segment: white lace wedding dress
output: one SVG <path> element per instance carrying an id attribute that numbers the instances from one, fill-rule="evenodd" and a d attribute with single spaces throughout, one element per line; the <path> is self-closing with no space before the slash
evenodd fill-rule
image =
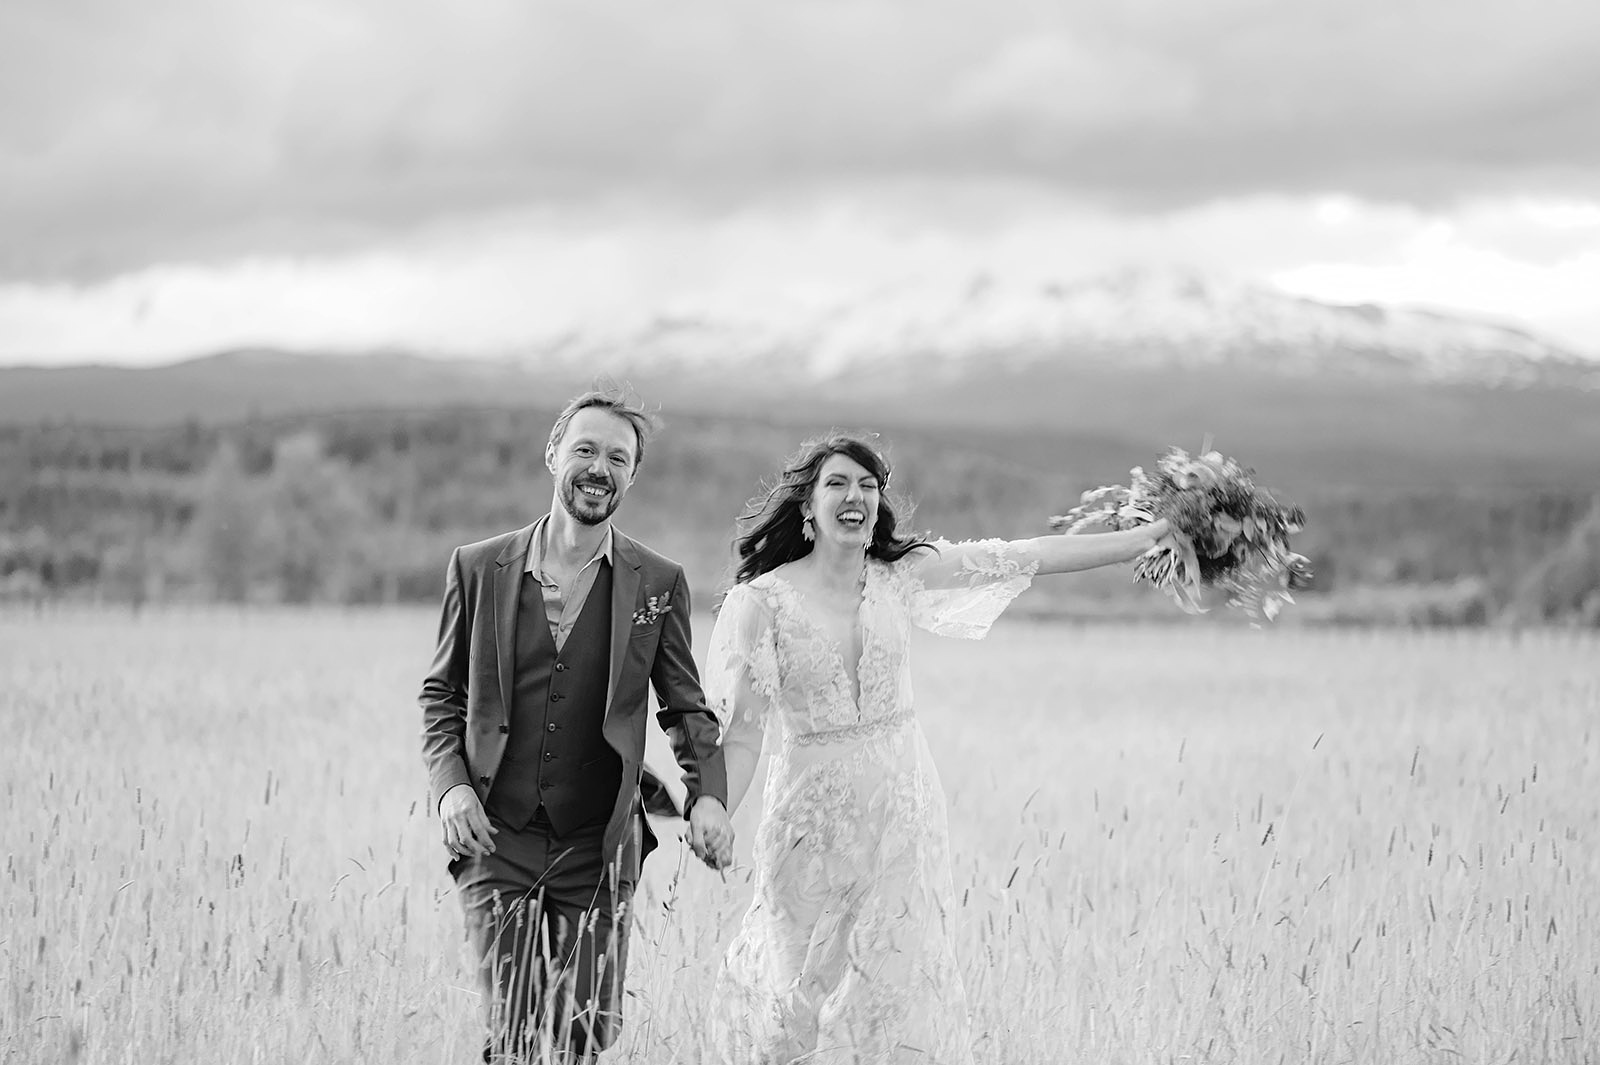
<path id="1" fill-rule="evenodd" d="M 912 624 L 945 635 L 980 639 L 1010 601 L 1028 585 L 1039 564 L 1023 544 L 981 540 L 915 552 L 893 564 L 868 561 L 859 616 L 860 657 L 853 670 L 836 642 L 808 611 L 806 600 L 779 572 L 766 573 L 729 591 L 715 625 L 704 678 L 708 697 L 724 723 L 724 744 L 751 754 L 730 762 L 730 791 L 745 790 L 765 733 L 777 740 L 765 791 L 765 809 L 754 843 L 755 897 L 728 951 L 714 994 L 713 1037 L 723 1060 L 740 1065 L 877 1065 L 970 1063 L 969 1013 L 953 949 L 954 908 L 944 796 L 920 726 L 914 715 L 908 651 Z"/>

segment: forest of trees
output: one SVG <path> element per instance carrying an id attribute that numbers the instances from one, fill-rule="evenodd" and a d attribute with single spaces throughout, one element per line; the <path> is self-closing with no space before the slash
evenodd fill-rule
<path id="1" fill-rule="evenodd" d="M 0 598 L 22 601 L 376 603 L 435 601 L 450 548 L 525 524 L 550 505 L 543 447 L 553 410 L 448 410 L 316 416 L 139 430 L 70 426 L 0 428 Z M 1310 511 L 1310 525 L 1297 545 L 1313 558 L 1317 581 L 1296 616 L 1345 622 L 1569 624 L 1600 627 L 1600 509 L 1593 486 L 1527 491 L 1474 487 L 1469 478 L 1425 491 L 1318 491 L 1288 470 L 1272 486 Z M 1153 457 L 1079 447 L 1065 463 L 1050 449 L 1001 438 L 962 439 L 922 430 L 889 434 L 895 493 L 917 503 L 911 526 L 953 537 L 1036 535 L 1083 490 L 1125 474 L 1127 466 Z M 805 434 L 805 428 L 693 415 L 674 419 L 652 446 L 618 524 L 685 563 L 699 596 L 725 582 L 732 521 Z M 1030 595 L 1031 610 L 1085 615 L 1166 613 L 1167 605 L 1117 572 L 1098 572 Z"/>

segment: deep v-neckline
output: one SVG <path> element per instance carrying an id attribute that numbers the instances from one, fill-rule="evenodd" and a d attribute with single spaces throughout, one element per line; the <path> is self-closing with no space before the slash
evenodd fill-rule
<path id="1" fill-rule="evenodd" d="M 784 574 L 772 572 L 771 576 L 783 584 L 787 590 L 791 609 L 823 644 L 832 658 L 844 683 L 845 691 L 857 716 L 861 716 L 862 665 L 866 658 L 868 631 L 864 616 L 871 588 L 871 568 L 870 563 L 864 571 L 861 595 L 854 614 L 854 623 L 860 635 L 854 671 L 848 668 L 842 645 L 817 619 L 807 604 L 805 592 Z"/>

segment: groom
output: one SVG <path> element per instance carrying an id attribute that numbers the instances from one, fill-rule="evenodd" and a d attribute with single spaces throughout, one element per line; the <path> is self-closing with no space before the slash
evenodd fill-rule
<path id="1" fill-rule="evenodd" d="M 555 420 L 544 455 L 555 484 L 551 511 L 527 528 L 455 550 L 448 568 L 437 652 L 419 697 L 423 715 L 423 754 L 479 970 L 489 1029 L 486 1062 L 536 1056 L 540 1031 L 552 1031 L 557 1047 L 585 1056 L 611 1044 L 620 1028 L 629 905 L 643 859 L 656 844 L 640 806 L 648 686 L 662 705 L 658 715 L 684 773 L 689 844 L 714 869 L 731 860 L 733 831 L 726 812 L 726 779 L 716 720 L 705 702 L 691 653 L 689 593 L 681 567 L 611 527 L 611 519 L 635 478 L 654 419 L 613 391 L 594 391 L 575 397 Z"/>

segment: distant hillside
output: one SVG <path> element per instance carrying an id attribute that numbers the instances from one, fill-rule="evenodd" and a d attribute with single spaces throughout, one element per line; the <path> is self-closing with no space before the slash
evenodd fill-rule
<path id="1" fill-rule="evenodd" d="M 888 430 L 909 429 L 1067 457 L 1081 450 L 1127 455 L 1115 467 L 1171 443 L 1195 448 L 1208 435 L 1228 451 L 1328 487 L 1430 487 L 1446 483 L 1557 486 L 1593 479 L 1600 469 L 1600 392 L 1541 386 L 1511 388 L 1377 381 L 1357 376 L 1294 377 L 1226 368 L 1108 371 L 1065 362 L 1015 375 L 865 370 L 838 381 L 782 391 L 757 373 L 714 380 L 619 373 L 671 416 L 716 415 L 798 425 L 850 424 Z M 284 353 L 238 352 L 161 368 L 0 369 L 0 423 L 146 426 L 231 424 L 245 420 L 342 411 L 553 408 L 594 376 L 537 372 L 506 363 L 448 362 L 394 354 L 328 357 Z"/>
<path id="2" fill-rule="evenodd" d="M 0 367 L 0 424 L 61 424 L 160 427 L 192 421 L 213 425 L 234 423 L 250 417 L 349 410 L 433 409 L 458 405 L 506 405 L 549 404 L 548 380 L 511 363 L 432 359 L 393 351 L 335 356 L 250 348 L 161 366 L 136 368 L 96 365 L 57 367 Z"/>
<path id="3" fill-rule="evenodd" d="M 0 596 L 7 587 L 103 595 L 368 600 L 431 598 L 449 546 L 524 523 L 548 504 L 549 484 L 538 457 L 554 410 L 601 372 L 630 382 L 669 422 L 624 522 L 679 556 L 710 586 L 721 577 L 732 518 L 802 437 L 834 425 L 880 432 L 901 465 L 895 483 L 918 502 L 918 523 L 950 536 L 1031 535 L 1086 488 L 1119 480 L 1170 445 L 1197 448 L 1206 441 L 1256 467 L 1261 481 L 1312 510 L 1304 542 L 1318 563 L 1327 617 L 1489 621 L 1516 597 L 1519 617 L 1587 618 L 1588 598 L 1563 606 L 1538 591 L 1560 575 L 1586 572 L 1587 534 L 1574 533 L 1600 487 L 1600 398 L 1596 364 L 1508 327 L 1408 310 L 1341 307 L 1197 279 L 1137 275 L 1077 286 L 1008 286 L 985 278 L 955 292 L 889 291 L 820 314 L 735 320 L 708 314 L 604 324 L 500 360 L 445 360 L 392 351 L 340 356 L 247 349 L 157 368 L 0 369 Z M 1120 574 L 1095 574 L 1070 583 L 1077 609 L 1123 609 L 1139 600 Z M 245 558 L 256 568 L 240 586 L 205 577 L 221 558 Z M 357 549 L 329 531 L 361 529 Z"/>
<path id="4" fill-rule="evenodd" d="M 0 597 L 90 597 L 128 601 L 212 599 L 360 602 L 433 601 L 440 593 L 443 561 L 453 546 L 525 524 L 549 505 L 551 488 L 540 454 L 554 410 L 390 412 L 257 419 L 229 426 L 122 429 L 74 427 L 0 429 Z M 1580 524 L 1594 505 L 1595 485 L 1549 488 L 1332 489 L 1302 474 L 1280 456 L 1266 456 L 1262 481 L 1309 510 L 1311 524 L 1296 544 L 1313 559 L 1317 582 L 1292 619 L 1466 623 L 1536 616 L 1504 613 L 1513 596 L 1526 600 L 1532 575 L 1590 572 L 1568 563 Z M 1015 439 L 901 428 L 882 438 L 896 464 L 895 493 L 916 503 L 909 526 L 956 538 L 1042 535 L 1047 515 L 1066 509 L 1085 488 L 1125 477 L 1128 464 L 1151 460 L 1154 451 L 1133 443 L 1080 441 L 1057 448 L 1022 445 Z M 726 580 L 733 521 L 804 435 L 819 428 L 713 416 L 677 415 L 653 446 L 619 523 L 684 563 L 703 602 Z M 1121 568 L 1049 582 L 1030 592 L 1018 609 L 1089 617 L 1132 614 L 1173 617 L 1165 601 L 1131 585 Z M 1542 617 L 1576 623 L 1588 614 L 1553 610 Z"/>
<path id="5" fill-rule="evenodd" d="M 842 422 L 984 438 L 1061 453 L 1089 442 L 1126 446 L 1133 455 L 1170 443 L 1197 446 L 1208 434 L 1222 446 L 1330 486 L 1430 487 L 1449 482 L 1557 486 L 1594 478 L 1600 449 L 1600 364 L 1504 325 L 1407 309 L 1328 305 L 1262 288 L 1178 273 L 1133 272 L 1070 285 L 1022 285 L 984 276 L 960 286 L 901 285 L 821 309 L 752 311 L 747 317 L 689 312 L 604 322 L 530 346 L 514 358 L 446 360 L 393 351 L 351 355 L 241 350 L 156 368 L 0 368 L 0 423 L 158 426 L 347 411 L 552 407 L 602 372 L 630 381 L 670 414 L 736 416 L 783 424 Z"/>

